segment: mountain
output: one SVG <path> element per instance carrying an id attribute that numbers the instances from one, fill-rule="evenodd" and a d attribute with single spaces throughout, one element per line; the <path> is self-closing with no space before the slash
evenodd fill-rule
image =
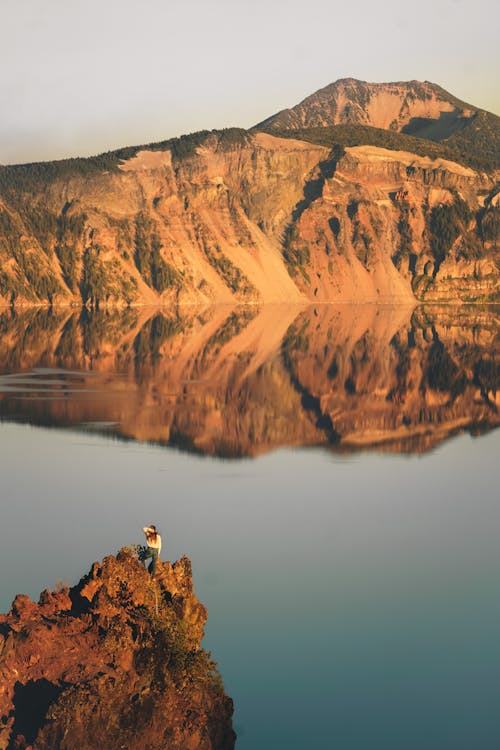
<path id="1" fill-rule="evenodd" d="M 484 167 L 493 166 L 500 169 L 500 117 L 461 101 L 436 84 L 416 81 L 385 83 L 369 83 L 350 78 L 339 80 L 319 90 L 292 108 L 281 111 L 257 125 L 255 129 L 278 134 L 288 131 L 302 131 L 339 126 L 351 126 L 356 133 L 356 126 L 370 127 L 394 133 L 400 133 L 445 144 L 458 159 L 475 157 Z"/>
<path id="2" fill-rule="evenodd" d="M 5 750 L 93 750 L 100 748 L 138 750 L 149 747 L 168 747 L 174 750 L 234 750 L 235 736 L 231 725 L 232 701 L 225 696 L 220 677 L 208 654 L 199 648 L 207 611 L 194 596 L 190 562 L 186 557 L 172 565 L 160 563 L 155 583 L 129 548 L 92 565 L 89 573 L 75 587 L 42 592 L 38 604 L 23 595 L 16 596 L 8 615 L 0 615 L 0 712 L 3 718 L 0 724 L 0 749 Z"/>
<path id="3" fill-rule="evenodd" d="M 432 84 L 365 84 L 350 80 L 334 83 L 294 109 L 266 121 L 261 129 L 205 131 L 162 142 L 127 148 L 90 158 L 0 168 L 0 305 L 65 305 L 108 306 L 322 301 L 327 302 L 495 301 L 499 299 L 500 229 L 499 183 L 500 163 L 499 118 L 460 102 Z M 439 142 L 406 133 L 409 128 L 415 133 L 450 134 Z"/>
<path id="4" fill-rule="evenodd" d="M 292 108 L 282 111 L 260 123 L 256 128 L 283 129 L 293 129 L 344 124 L 360 124 L 385 129 L 401 131 L 419 119 L 440 120 L 444 114 L 443 138 L 460 128 L 477 112 L 477 108 L 460 101 L 440 87 L 432 83 L 415 81 L 384 83 L 370 83 L 350 78 L 338 80 L 317 91 Z"/>

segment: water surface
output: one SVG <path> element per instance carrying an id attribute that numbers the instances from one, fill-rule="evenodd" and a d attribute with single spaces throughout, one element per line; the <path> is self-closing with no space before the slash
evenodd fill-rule
<path id="1" fill-rule="evenodd" d="M 500 674 L 500 531 L 498 407 L 498 317 L 479 311 L 468 322 L 448 312 L 319 309 L 247 313 L 216 310 L 189 321 L 162 314 L 117 319 L 41 316 L 3 318 L 0 389 L 2 489 L 0 608 L 5 611 L 18 591 L 37 597 L 40 590 L 65 578 L 72 584 L 99 558 L 141 538 L 141 526 L 154 521 L 163 531 L 170 560 L 186 552 L 193 561 L 196 592 L 210 610 L 205 643 L 219 663 L 228 694 L 234 698 L 238 750 L 303 750 L 318 747 L 450 750 L 497 749 L 500 739 L 498 701 Z"/>

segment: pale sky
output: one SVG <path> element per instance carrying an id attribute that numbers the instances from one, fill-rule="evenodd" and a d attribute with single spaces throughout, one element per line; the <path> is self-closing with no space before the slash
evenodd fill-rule
<path id="1" fill-rule="evenodd" d="M 495 0 L 421 0 L 417 2 L 359 0 L 339 2 L 324 0 L 141 0 L 0 0 L 0 90 L 3 109 L 0 125 L 0 164 L 93 154 L 121 146 L 160 140 L 196 130 L 233 126 L 249 127 L 278 110 L 288 107 L 336 79 L 348 76 L 370 81 L 431 80 L 470 103 L 500 114 L 499 53 L 500 4 Z"/>

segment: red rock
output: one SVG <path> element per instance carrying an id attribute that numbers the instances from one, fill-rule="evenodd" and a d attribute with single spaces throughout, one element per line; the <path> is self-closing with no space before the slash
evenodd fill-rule
<path id="1" fill-rule="evenodd" d="M 174 749 L 233 750 L 235 738 L 231 725 L 232 703 L 225 695 L 214 665 L 200 646 L 207 612 L 194 596 L 189 559 L 184 558 L 174 565 L 159 562 L 155 584 L 131 551 L 121 550 L 117 557 L 107 557 L 73 588 L 62 592 L 43 592 L 37 605 L 24 595 L 16 597 L 9 614 L 2 617 L 2 633 L 0 640 L 0 749 L 41 750 L 109 750 L 170 747 Z"/>

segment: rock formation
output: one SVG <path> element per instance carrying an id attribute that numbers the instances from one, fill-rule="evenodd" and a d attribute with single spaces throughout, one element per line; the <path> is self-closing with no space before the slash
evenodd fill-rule
<path id="1" fill-rule="evenodd" d="M 0 305 L 84 305 L 88 307 L 189 304 L 323 301 L 332 302 L 436 300 L 458 302 L 499 300 L 500 234 L 499 180 L 500 170 L 500 118 L 460 102 L 432 83 L 367 84 L 341 80 L 251 131 L 235 129 L 199 133 L 156 144 L 127 148 L 93 158 L 0 168 Z"/>
<path id="2" fill-rule="evenodd" d="M 455 118 L 444 118 L 449 128 L 438 140 L 465 126 L 478 109 L 458 100 L 440 87 L 427 81 L 423 82 L 416 81 L 385 83 L 369 83 L 350 78 L 339 80 L 321 89 L 305 99 L 293 108 L 284 110 L 260 123 L 258 127 L 266 128 L 274 130 L 307 128 L 346 124 L 357 124 L 398 131 L 404 130 L 410 123 L 414 123 L 413 133 L 419 132 L 415 121 L 419 121 L 422 130 L 424 120 L 438 120 L 446 113 L 454 113 Z"/>
<path id="3" fill-rule="evenodd" d="M 185 557 L 173 564 L 159 563 L 156 582 L 151 581 L 148 573 L 130 550 L 122 549 L 116 557 L 107 557 L 74 587 L 42 592 L 38 604 L 23 596 L 17 596 L 8 615 L 0 615 L 0 748 L 6 750 L 75 750 L 167 748 L 174 750 L 232 750 L 236 738 L 231 725 L 232 701 L 225 696 L 220 678 L 208 654 L 200 648 L 207 611 L 194 597 L 190 561 Z"/>

